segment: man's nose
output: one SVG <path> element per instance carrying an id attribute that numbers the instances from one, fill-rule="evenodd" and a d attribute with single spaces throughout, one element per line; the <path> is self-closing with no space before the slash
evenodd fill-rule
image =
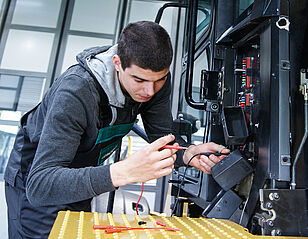
<path id="1" fill-rule="evenodd" d="M 154 87 L 154 82 L 146 82 L 144 89 L 145 93 L 150 96 L 154 95 L 155 92 Z"/>

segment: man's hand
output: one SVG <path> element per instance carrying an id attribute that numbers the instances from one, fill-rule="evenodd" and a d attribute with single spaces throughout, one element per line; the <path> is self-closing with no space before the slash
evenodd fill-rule
<path id="1" fill-rule="evenodd" d="M 188 162 L 195 154 L 202 153 L 210 152 L 215 153 L 230 153 L 230 150 L 225 148 L 225 146 L 219 145 L 212 142 L 211 143 L 207 143 L 198 145 L 191 145 L 184 153 L 183 160 L 186 165 Z M 212 167 L 226 156 L 219 156 L 211 155 L 208 157 L 204 155 L 199 155 L 192 159 L 192 160 L 189 164 L 189 165 L 194 167 L 201 171 L 205 172 L 203 173 L 211 174 L 211 169 Z"/>
<path id="2" fill-rule="evenodd" d="M 164 146 L 174 140 L 174 135 L 168 135 L 158 139 L 137 152 L 128 157 L 124 160 L 120 162 L 110 165 L 110 169 L 111 179 L 115 187 L 117 187 L 132 183 L 139 182 L 144 182 L 153 179 L 159 178 L 166 175 L 170 174 L 172 172 L 176 158 L 176 150 L 172 149 L 160 149 Z"/>

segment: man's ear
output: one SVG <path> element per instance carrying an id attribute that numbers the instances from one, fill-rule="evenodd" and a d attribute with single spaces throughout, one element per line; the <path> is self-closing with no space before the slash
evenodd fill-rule
<path id="1" fill-rule="evenodd" d="M 120 58 L 116 53 L 112 58 L 113 63 L 115 67 L 116 71 L 120 71 L 121 67 L 121 62 Z"/>

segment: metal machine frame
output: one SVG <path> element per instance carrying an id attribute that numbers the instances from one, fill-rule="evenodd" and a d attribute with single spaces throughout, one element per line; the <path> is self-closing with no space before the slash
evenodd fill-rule
<path id="1" fill-rule="evenodd" d="M 308 235 L 307 226 L 307 177 L 307 154 L 301 154 L 300 142 L 304 145 L 305 141 L 302 137 L 302 130 L 304 126 L 303 99 L 299 91 L 300 85 L 299 68 L 307 68 L 308 61 L 301 63 L 299 59 L 305 58 L 300 51 L 305 49 L 301 44 L 306 38 L 307 19 L 299 9 L 308 9 L 308 2 L 296 3 L 286 0 L 275 0 L 269 1 L 255 0 L 240 16 L 236 12 L 240 1 L 212 0 L 211 22 L 204 37 L 196 41 L 196 31 L 198 4 L 198 0 L 188 1 L 186 24 L 187 50 L 183 55 L 182 78 L 182 89 L 179 98 L 179 112 L 183 112 L 183 105 L 205 112 L 208 127 L 205 131 L 204 142 L 213 141 L 220 144 L 225 144 L 220 116 L 225 107 L 238 106 L 237 98 L 239 93 L 246 93 L 252 95 L 244 112 L 247 117 L 247 125 L 249 129 L 249 136 L 244 146 L 248 155 L 248 160 L 254 169 L 254 173 L 245 182 L 241 181 L 234 189 L 237 197 L 231 193 L 224 197 L 216 184 L 209 175 L 202 174 L 188 178 L 182 187 L 173 182 L 173 195 L 177 197 L 179 188 L 181 199 L 175 215 L 182 215 L 183 203 L 188 202 L 188 212 L 190 216 L 200 216 L 210 205 L 213 210 L 219 207 L 223 208 L 223 202 L 227 203 L 232 206 L 234 201 L 243 200 L 239 207 L 234 204 L 235 210 L 229 219 L 249 228 L 253 232 L 257 234 L 274 235 Z M 200 87 L 200 99 L 199 103 L 192 95 L 192 87 L 194 62 L 201 53 L 207 50 L 210 66 L 201 76 L 211 88 L 205 90 L 204 81 Z M 247 57 L 259 61 L 258 70 L 258 78 L 252 90 L 242 89 L 238 82 L 243 71 L 240 67 L 241 60 Z M 298 216 L 304 220 L 290 230 L 287 225 L 295 222 L 282 219 L 286 216 L 281 212 L 281 205 L 285 205 L 291 218 Z M 295 177 L 295 170 L 305 181 L 292 186 L 291 178 Z M 300 212 L 292 207 L 286 200 L 297 201 L 303 210 Z M 292 24 L 300 20 L 305 19 L 302 30 L 297 27 L 292 30 Z M 173 174 L 173 180 L 184 180 L 180 170 Z M 295 160 L 301 155 L 301 163 L 304 167 L 293 166 Z M 243 149 L 243 145 L 231 145 L 230 150 Z M 212 211 L 212 216 L 223 216 Z M 240 190 L 243 183 L 247 190 Z M 203 92 L 216 91 L 207 95 Z M 292 174 L 292 165 L 294 170 Z"/>

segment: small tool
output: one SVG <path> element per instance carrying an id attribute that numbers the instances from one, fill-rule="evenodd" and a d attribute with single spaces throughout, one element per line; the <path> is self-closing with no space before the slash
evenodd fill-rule
<path id="1" fill-rule="evenodd" d="M 168 149 L 177 149 L 177 150 L 181 149 L 185 150 L 188 148 L 186 147 L 180 146 L 170 145 L 166 145 L 161 148 Z"/>
<path id="2" fill-rule="evenodd" d="M 178 150 L 182 149 L 185 150 L 188 148 L 186 147 L 180 146 L 170 145 L 166 145 L 161 148 L 166 149 L 174 149 Z M 220 153 L 204 152 L 206 153 L 201 153 L 198 155 L 203 155 L 207 156 L 214 155 L 216 156 L 229 155 L 229 153 Z"/>
<path id="3" fill-rule="evenodd" d="M 163 223 L 159 221 L 156 221 L 156 224 L 161 226 L 165 227 L 167 226 Z"/>
<path id="4" fill-rule="evenodd" d="M 104 225 L 93 225 L 93 229 L 102 229 L 106 232 L 104 233 L 112 233 L 124 231 L 133 230 L 143 230 L 147 229 L 152 230 L 162 230 L 160 229 L 171 231 L 181 231 L 181 230 L 176 228 L 162 227 L 124 227 L 120 226 Z"/>

